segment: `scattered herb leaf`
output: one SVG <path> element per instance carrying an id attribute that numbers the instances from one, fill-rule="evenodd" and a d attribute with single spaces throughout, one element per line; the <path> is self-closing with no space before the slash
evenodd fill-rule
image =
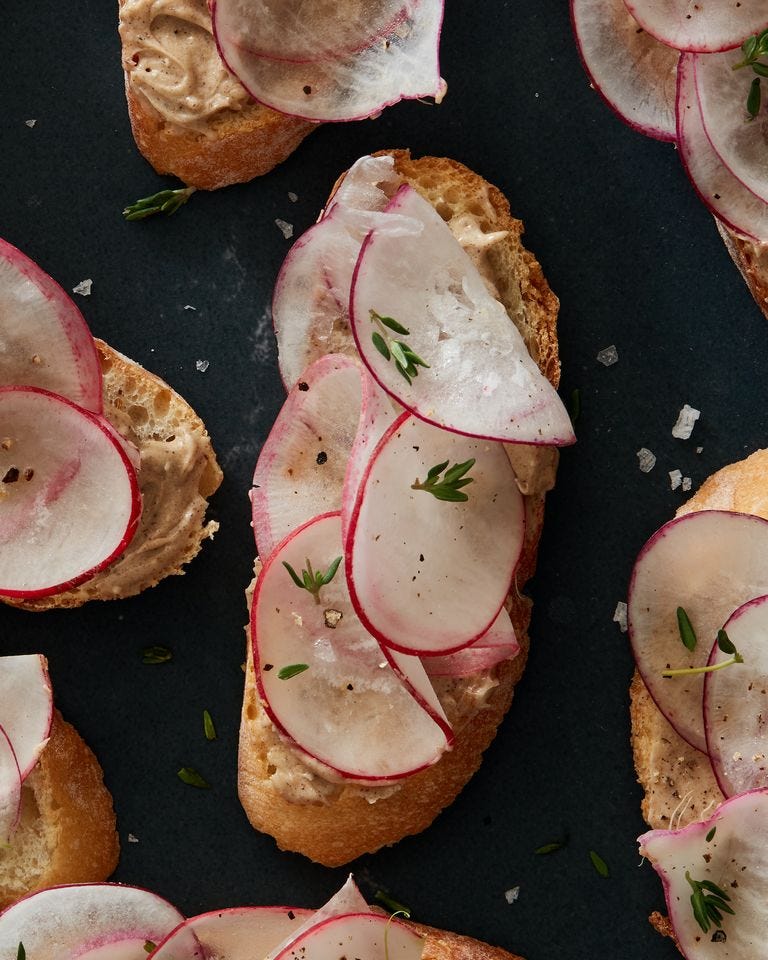
<path id="1" fill-rule="evenodd" d="M 750 68 L 757 76 L 752 80 L 746 100 L 746 108 L 749 120 L 753 120 L 759 112 L 761 103 L 760 77 L 768 77 L 768 63 L 761 62 L 760 58 L 768 55 L 768 30 L 764 30 L 759 34 L 747 38 L 741 46 L 742 60 L 732 65 L 733 70 L 745 68 Z"/>
<path id="2" fill-rule="evenodd" d="M 374 898 L 385 906 L 390 911 L 392 915 L 401 914 L 410 919 L 411 913 L 409 908 L 403 905 L 390 896 L 384 890 L 377 890 L 374 896 Z"/>
<path id="3" fill-rule="evenodd" d="M 217 739 L 216 729 L 210 713 L 206 708 L 203 712 L 203 719 L 204 733 L 207 740 L 210 741 Z"/>
<path id="4" fill-rule="evenodd" d="M 309 669 L 309 664 L 293 664 L 282 667 L 279 671 L 277 675 L 280 680 L 288 680 L 304 672 Z"/>
<path id="5" fill-rule="evenodd" d="M 534 851 L 536 855 L 548 855 L 561 849 L 566 845 L 564 841 L 556 841 L 544 845 L 538 848 Z"/>
<path id="6" fill-rule="evenodd" d="M 123 215 L 127 221 L 138 221 L 159 213 L 171 215 L 177 211 L 181 206 L 185 204 L 196 190 L 193 186 L 184 188 L 164 190 L 150 196 L 140 199 L 124 208 Z"/>
<path id="7" fill-rule="evenodd" d="M 696 634 L 687 613 L 683 607 L 678 607 L 676 611 L 677 620 L 680 637 L 683 644 L 689 651 L 694 652 L 697 642 Z"/>
<path id="8" fill-rule="evenodd" d="M 717 635 L 717 644 L 719 649 L 724 653 L 728 655 L 733 655 L 737 653 L 736 649 L 725 630 L 720 628 Z"/>
<path id="9" fill-rule="evenodd" d="M 579 388 L 574 388 L 571 394 L 571 400 L 569 413 L 572 424 L 575 426 L 581 414 L 581 394 Z"/>
<path id="10" fill-rule="evenodd" d="M 180 780 L 186 784 L 201 789 L 210 789 L 210 785 L 202 776 L 198 771 L 190 767 L 183 767 L 176 773 Z"/>
<path id="11" fill-rule="evenodd" d="M 691 878 L 690 873 L 686 871 L 685 877 L 693 891 L 690 899 L 694 917 L 705 934 L 713 923 L 718 928 L 722 926 L 722 913 L 734 914 L 734 910 L 728 905 L 730 898 L 721 888 L 709 880 L 697 881 Z"/>
<path id="12" fill-rule="evenodd" d="M 398 371 L 408 383 L 412 384 L 412 379 L 418 375 L 418 367 L 429 368 L 428 364 L 407 344 L 390 336 L 387 329 L 401 336 L 410 336 L 410 330 L 393 318 L 381 315 L 371 308 L 369 315 L 372 322 L 378 327 L 377 331 L 372 332 L 371 336 L 374 347 L 384 358 L 388 363 L 392 358 Z"/>
<path id="13" fill-rule="evenodd" d="M 609 878 L 609 868 L 603 859 L 595 851 L 591 850 L 589 854 L 590 859 L 594 868 L 599 875 L 604 878 Z"/>
<path id="14" fill-rule="evenodd" d="M 24 947 L 23 942 L 20 941 L 18 945 L 17 956 L 17 960 L 26 960 L 26 952 Z"/>
<path id="15" fill-rule="evenodd" d="M 388 935 L 390 926 L 392 922 L 398 915 L 402 915 L 406 919 L 410 919 L 410 912 L 406 910 L 398 910 L 390 915 L 385 926 L 384 933 L 384 950 L 385 960 L 390 960 L 388 945 Z"/>
<path id="16" fill-rule="evenodd" d="M 758 76 L 752 80 L 747 98 L 747 111 L 751 119 L 755 118 L 759 112 L 761 103 L 761 78 Z"/>
<path id="17" fill-rule="evenodd" d="M 153 952 L 157 948 L 157 944 L 150 940 L 146 940 L 143 946 L 143 948 L 148 954 Z"/>
<path id="18" fill-rule="evenodd" d="M 711 842 L 714 837 L 716 833 L 716 826 L 713 826 L 709 832 L 707 833 L 706 838 L 705 837 L 706 842 Z"/>
<path id="19" fill-rule="evenodd" d="M 144 664 L 159 664 L 169 662 L 172 658 L 172 651 L 168 648 L 163 646 L 155 645 L 143 649 L 142 654 L 142 659 Z"/>
<path id="20" fill-rule="evenodd" d="M 449 461 L 434 465 L 429 471 L 423 484 L 417 479 L 410 487 L 415 490 L 423 490 L 432 494 L 439 500 L 455 502 L 463 502 L 469 499 L 467 494 L 462 492 L 461 488 L 473 482 L 473 478 L 465 476 L 475 463 L 475 459 L 473 458 L 461 463 L 456 464 L 452 467 L 448 468 Z M 446 470 L 442 480 L 440 480 L 440 474 Z"/>
<path id="21" fill-rule="evenodd" d="M 283 561 L 283 565 L 289 574 L 295 585 L 301 589 L 305 589 L 314 596 L 316 604 L 320 603 L 319 591 L 324 586 L 331 582 L 336 573 L 343 557 L 339 556 L 333 560 L 325 573 L 313 570 L 310 560 L 306 558 L 306 568 L 302 570 L 301 579 L 289 562 Z"/>

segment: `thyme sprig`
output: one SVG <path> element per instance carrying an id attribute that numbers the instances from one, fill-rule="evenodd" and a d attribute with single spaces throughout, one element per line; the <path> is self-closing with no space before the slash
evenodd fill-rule
<path id="1" fill-rule="evenodd" d="M 473 478 L 465 476 L 475 463 L 476 459 L 472 458 L 464 462 L 456 464 L 449 468 L 449 460 L 431 467 L 423 484 L 418 478 L 410 487 L 415 490 L 423 490 L 433 495 L 439 500 L 454 502 L 464 502 L 469 499 L 467 494 L 463 492 L 462 488 L 473 482 Z M 440 475 L 445 470 L 444 475 L 441 480 Z"/>
<path id="2" fill-rule="evenodd" d="M 309 664 L 298 663 L 285 666 L 279 669 L 277 676 L 281 680 L 288 680 L 304 672 L 309 669 Z"/>
<path id="3" fill-rule="evenodd" d="M 333 561 L 325 572 L 313 570 L 310 560 L 306 559 L 306 568 L 302 570 L 301 579 L 290 564 L 283 560 L 283 564 L 296 586 L 307 591 L 314 596 L 316 605 L 320 603 L 319 591 L 324 586 L 331 582 L 339 567 L 342 557 L 340 556 Z"/>
<path id="4" fill-rule="evenodd" d="M 123 215 L 127 221 L 139 221 L 159 213 L 171 215 L 187 202 L 196 190 L 195 186 L 182 188 L 164 190 L 150 196 L 140 199 L 124 208 Z"/>
<path id="5" fill-rule="evenodd" d="M 379 329 L 372 333 L 372 341 L 375 348 L 384 358 L 388 363 L 392 358 L 396 368 L 409 385 L 418 374 L 418 367 L 429 368 L 428 364 L 407 344 L 400 340 L 396 340 L 386 331 L 390 330 L 402 336 L 409 336 L 411 331 L 393 318 L 381 315 L 372 309 L 368 312 L 371 320 Z"/>
<path id="6" fill-rule="evenodd" d="M 690 873 L 686 870 L 685 877 L 693 891 L 690 899 L 694 917 L 705 934 L 709 931 L 712 924 L 719 928 L 722 926 L 723 912 L 734 916 L 734 911 L 728 903 L 730 897 L 718 886 L 710 880 L 698 881 L 691 879 Z"/>
<path id="7" fill-rule="evenodd" d="M 768 28 L 759 34 L 747 38 L 742 45 L 741 50 L 743 58 L 740 62 L 732 65 L 733 70 L 745 68 L 751 68 L 757 76 L 752 80 L 746 102 L 746 108 L 750 120 L 754 119 L 760 110 L 761 102 L 761 78 L 768 77 L 768 63 L 762 62 L 759 57 L 768 56 Z"/>
<path id="8" fill-rule="evenodd" d="M 705 666 L 674 669 L 668 669 L 662 672 L 662 677 L 670 678 L 710 673 L 737 664 L 744 663 L 743 658 L 740 654 L 724 629 L 720 629 L 717 634 L 717 646 L 723 653 L 731 655 L 729 659 Z M 683 636 L 683 631 L 681 628 L 681 638 L 688 649 L 693 650 L 696 642 L 694 634 L 693 646 L 689 646 L 689 644 Z M 678 625 L 681 621 L 678 612 Z M 688 626 L 693 630 L 688 619 Z M 685 612 L 682 608 L 678 608 L 679 611 Z"/>

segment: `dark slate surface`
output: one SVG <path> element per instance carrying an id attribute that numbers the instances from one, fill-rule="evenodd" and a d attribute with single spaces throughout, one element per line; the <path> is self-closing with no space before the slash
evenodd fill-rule
<path id="1" fill-rule="evenodd" d="M 638 548 L 684 498 L 669 489 L 667 471 L 678 467 L 697 484 L 713 470 L 765 444 L 768 327 L 748 295 L 669 145 L 648 141 L 622 125 L 591 90 L 578 62 L 564 1 L 470 3 L 448 0 L 442 66 L 450 91 L 442 107 L 402 103 L 374 122 L 320 128 L 280 169 L 254 183 L 196 197 L 177 217 L 136 224 L 122 222 L 121 207 L 163 185 L 134 148 L 124 106 L 114 4 L 95 0 L 69 4 L 43 0 L 6 9 L 0 39 L 0 233 L 35 259 L 66 288 L 92 277 L 93 295 L 78 301 L 95 333 L 165 378 L 199 410 L 213 437 L 227 477 L 211 508 L 223 529 L 186 573 L 133 600 L 44 615 L 0 609 L 0 652 L 44 652 L 49 659 L 58 705 L 99 754 L 116 801 L 123 852 L 116 879 L 153 888 L 188 912 L 241 903 L 320 904 L 345 876 L 277 850 L 272 840 L 250 830 L 235 794 L 235 754 L 242 679 L 244 600 L 253 552 L 246 493 L 255 458 L 282 399 L 268 314 L 272 283 L 288 245 L 273 222 L 280 217 L 301 231 L 311 223 L 337 174 L 364 152 L 392 145 L 459 158 L 500 186 L 527 225 L 527 240 L 561 299 L 562 395 L 582 391 L 579 444 L 563 454 L 558 488 L 550 498 L 536 581 L 532 658 L 509 715 L 481 770 L 457 801 L 427 832 L 352 865 L 367 893 L 385 886 L 423 921 L 485 938 L 530 958 L 674 958 L 678 953 L 646 924 L 649 910 L 663 906 L 661 887 L 648 864 L 641 867 L 634 840 L 643 829 L 628 745 L 627 686 L 633 668 L 626 639 L 611 620 Z M 670 429 L 685 401 L 703 411 L 691 441 L 673 440 Z M 172 646 L 175 660 L 166 666 L 143 666 L 138 651 L 152 642 Z M 196 766 L 214 786 L 198 792 L 176 779 L 180 765 Z M 648 476 L 638 470 L 635 451 L 643 445 L 657 453 L 658 465 Z M 202 736 L 202 709 L 213 713 L 221 739 L 209 745 Z M 608 862 L 610 879 L 598 877 L 587 856 L 593 848 Z M 566 837 L 569 845 L 551 856 L 535 856 L 537 846 Z M 614 343 L 619 364 L 605 369 L 595 354 Z M 519 900 L 509 906 L 503 892 L 519 884 Z"/>

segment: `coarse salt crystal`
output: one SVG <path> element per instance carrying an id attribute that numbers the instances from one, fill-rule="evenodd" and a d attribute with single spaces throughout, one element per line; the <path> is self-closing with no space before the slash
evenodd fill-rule
<path id="1" fill-rule="evenodd" d="M 616 363 L 619 359 L 617 349 L 615 345 L 611 345 L 599 351 L 597 355 L 597 361 L 606 366 L 610 366 Z"/>
<path id="2" fill-rule="evenodd" d="M 679 439 L 687 439 L 691 436 L 695 422 L 700 418 L 700 411 L 685 404 L 680 411 L 676 422 L 672 429 L 672 436 Z"/>
<path id="3" fill-rule="evenodd" d="M 92 286 L 92 279 L 85 279 L 72 288 L 72 292 L 84 296 L 88 296 L 91 294 Z"/>
<path id="4" fill-rule="evenodd" d="M 288 192 L 288 197 L 290 201 L 290 202 L 295 203 L 298 201 L 298 195 L 295 193 L 291 191 Z"/>
<path id="5" fill-rule="evenodd" d="M 25 120 L 25 126 L 26 124 L 29 128 L 33 128 L 36 125 L 37 121 L 36 119 L 27 119 L 29 120 Z"/>
<path id="6" fill-rule="evenodd" d="M 627 618 L 627 604 L 622 601 L 618 601 L 613 616 L 613 622 L 615 622 L 619 625 L 621 632 L 627 632 L 628 627 Z"/>
<path id="7" fill-rule="evenodd" d="M 138 838 L 136 836 L 131 833 L 129 833 L 127 838 L 129 843 L 134 843 L 132 844 L 138 843 L 140 842 Z"/>
<path id="8" fill-rule="evenodd" d="M 196 311 L 197 309 L 196 307 L 190 304 L 186 304 L 185 306 L 184 304 L 184 310 L 189 310 Z"/>
<path id="9" fill-rule="evenodd" d="M 505 899 L 508 904 L 512 904 L 518 899 L 520 891 L 520 886 L 518 885 L 505 891 Z"/>
<path id="10" fill-rule="evenodd" d="M 696 447 L 696 452 L 697 454 L 701 454 L 703 451 L 703 446 L 698 446 L 700 447 Z"/>
<path id="11" fill-rule="evenodd" d="M 282 233 L 285 239 L 290 239 L 293 235 L 294 230 L 293 225 L 281 219 L 275 219 L 275 223 Z"/>
<path id="12" fill-rule="evenodd" d="M 652 470 L 656 463 L 656 457 L 648 448 L 642 447 L 637 453 L 639 469 L 644 473 L 648 473 Z"/>
<path id="13" fill-rule="evenodd" d="M 686 492 L 690 491 L 692 486 L 692 481 L 690 477 L 684 477 L 682 481 L 682 491 Z"/>
<path id="14" fill-rule="evenodd" d="M 681 485 L 682 481 L 682 472 L 678 469 L 674 469 L 676 470 L 669 471 L 671 489 L 674 490 L 678 489 Z"/>
<path id="15" fill-rule="evenodd" d="M 200 359 L 196 361 L 195 367 L 196 365 L 196 370 L 200 372 L 204 372 L 208 369 L 209 365 L 209 360 L 202 360 Z"/>

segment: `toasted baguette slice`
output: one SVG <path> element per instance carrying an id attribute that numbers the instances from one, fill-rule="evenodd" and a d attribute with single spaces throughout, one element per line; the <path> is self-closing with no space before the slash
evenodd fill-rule
<path id="1" fill-rule="evenodd" d="M 761 244 L 742 238 L 723 225 L 720 221 L 716 220 L 716 225 L 728 251 L 743 277 L 759 308 L 768 318 L 768 244 Z"/>
<path id="2" fill-rule="evenodd" d="M 636 771 L 644 792 L 641 808 L 644 819 L 653 829 L 680 828 L 691 822 L 705 819 L 724 798 L 713 775 L 708 757 L 682 740 L 656 707 L 640 677 L 636 674 L 630 690 L 631 700 L 632 742 Z M 746 459 L 725 467 L 707 479 L 694 496 L 677 511 L 677 515 L 709 509 L 726 510 L 754 514 L 768 520 L 768 450 L 760 450 Z"/>
<path id="3" fill-rule="evenodd" d="M 126 96 L 133 135 L 139 149 L 158 173 L 176 176 L 188 185 L 207 190 L 247 181 L 268 172 L 288 157 L 317 124 L 279 114 L 251 100 L 237 81 L 231 78 L 239 93 L 238 102 L 228 107 L 225 102 L 192 124 L 179 119 L 170 120 L 152 104 L 142 88 L 148 73 L 157 72 L 157 37 L 152 40 L 153 50 L 146 67 L 132 40 L 132 33 L 123 14 L 125 0 L 121 0 L 120 9 Z M 190 64 L 168 55 L 177 70 L 186 68 L 185 81 L 201 83 L 210 59 L 215 58 L 217 70 L 224 69 L 210 35 L 212 31 L 210 16 L 205 0 L 179 0 L 173 15 L 190 44 L 195 44 L 195 56 Z M 167 9 L 160 9 L 157 17 L 167 20 L 169 16 Z M 198 96 L 194 92 L 187 100 Z M 198 100 L 206 94 L 199 92 Z"/>
<path id="4" fill-rule="evenodd" d="M 538 543 L 542 529 L 545 493 L 553 486 L 558 454 L 554 448 L 514 445 L 507 447 L 526 504 L 526 535 L 513 592 L 507 604 L 521 648 L 520 655 L 487 673 L 438 688 L 456 734 L 456 745 L 433 766 L 402 781 L 400 788 L 371 802 L 373 794 L 353 786 L 324 784 L 321 799 L 310 771 L 284 759 L 286 753 L 259 700 L 249 646 L 240 736 L 239 795 L 252 826 L 274 836 L 280 848 L 299 852 L 327 866 L 338 866 L 426 828 L 444 807 L 448 806 L 475 772 L 511 702 L 513 690 L 522 673 L 527 655 L 531 602 L 519 592 L 534 573 Z M 556 324 L 559 302 L 549 287 L 535 258 L 521 246 L 522 222 L 511 217 L 508 203 L 500 191 L 464 166 L 450 159 L 427 157 L 413 161 L 407 151 L 392 152 L 399 175 L 429 200 L 448 223 L 470 216 L 483 233 L 507 232 L 485 250 L 485 271 L 539 366 L 556 387 L 559 377 Z M 484 704 L 469 707 L 477 684 L 493 688 Z M 288 800 L 284 787 L 290 781 L 296 794 Z"/>
<path id="5" fill-rule="evenodd" d="M 71 725 L 56 710 L 49 740 L 35 768 L 24 783 L 22 819 L 10 847 L 0 850 L 0 909 L 29 893 L 58 884 L 103 881 L 115 870 L 119 856 L 119 846 L 111 797 L 103 782 L 103 773 L 96 758 Z"/>
<path id="6" fill-rule="evenodd" d="M 198 553 L 204 540 L 216 532 L 219 523 L 205 520 L 207 501 L 223 480 L 205 425 L 186 402 L 162 380 L 97 339 L 96 344 L 101 359 L 104 393 L 104 414 L 121 434 L 138 448 L 141 458 L 139 482 L 143 503 L 141 519 L 136 534 L 124 553 L 105 569 L 79 586 L 66 592 L 36 600 L 8 602 L 26 609 L 38 611 L 62 607 L 75 607 L 93 599 L 110 600 L 135 595 L 170 575 L 184 573 L 183 566 Z"/>
<path id="7" fill-rule="evenodd" d="M 518 955 L 513 955 L 504 950 L 473 938 L 415 923 L 408 923 L 426 938 L 421 960 L 522 960 Z"/>

